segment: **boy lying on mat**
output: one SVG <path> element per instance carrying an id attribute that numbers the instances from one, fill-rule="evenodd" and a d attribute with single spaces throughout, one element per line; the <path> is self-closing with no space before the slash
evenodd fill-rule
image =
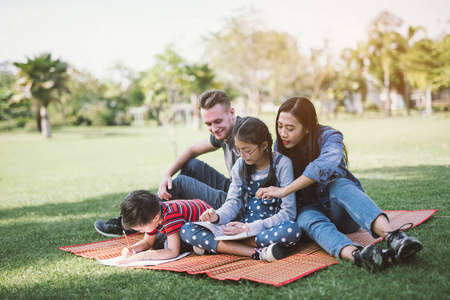
<path id="1" fill-rule="evenodd" d="M 185 223 L 199 221 L 202 213 L 211 207 L 205 202 L 201 200 L 175 200 L 159 202 L 156 196 L 148 191 L 142 190 L 132 192 L 126 196 L 121 205 L 122 226 L 126 229 L 131 229 L 145 233 L 144 238 L 140 241 L 131 246 L 131 250 L 126 246 L 122 251 L 123 260 L 119 261 L 120 264 L 126 264 L 134 261 L 143 260 L 161 260 L 174 258 L 178 256 L 180 252 L 191 252 L 193 247 L 181 241 L 180 236 L 180 229 Z M 158 231 L 167 236 L 167 245 L 164 249 L 150 250 L 155 243 L 156 236 Z"/>

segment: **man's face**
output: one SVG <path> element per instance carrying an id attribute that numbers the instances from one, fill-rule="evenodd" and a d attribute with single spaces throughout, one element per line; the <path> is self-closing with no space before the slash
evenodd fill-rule
<path id="1" fill-rule="evenodd" d="M 219 140 L 224 140 L 228 141 L 231 135 L 233 128 L 235 124 L 236 120 L 234 109 L 230 107 L 229 110 L 225 109 L 221 104 L 217 104 L 209 109 L 201 109 L 201 116 L 203 121 L 206 125 L 211 133 Z"/>

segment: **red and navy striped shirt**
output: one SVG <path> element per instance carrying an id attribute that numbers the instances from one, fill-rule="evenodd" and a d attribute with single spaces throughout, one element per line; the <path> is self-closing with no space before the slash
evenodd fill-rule
<path id="1" fill-rule="evenodd" d="M 159 231 L 164 234 L 169 235 L 180 231 L 181 228 L 185 223 L 199 221 L 202 213 L 209 208 L 212 208 L 207 203 L 201 200 L 197 199 L 191 200 L 173 200 L 162 202 L 160 202 L 161 209 L 162 215 L 162 224 L 152 232 L 148 232 L 147 234 L 152 235 L 156 235 L 157 231 Z"/>

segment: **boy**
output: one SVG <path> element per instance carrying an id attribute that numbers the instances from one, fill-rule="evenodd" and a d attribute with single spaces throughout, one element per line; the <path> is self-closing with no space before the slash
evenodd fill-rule
<path id="1" fill-rule="evenodd" d="M 132 191 L 128 196 L 126 196 L 121 205 L 122 224 L 125 229 L 132 229 L 141 232 L 145 232 L 145 238 L 131 246 L 133 252 L 132 254 L 127 246 L 122 251 L 122 255 L 125 259 L 119 262 L 125 264 L 133 261 L 142 260 L 161 260 L 174 258 L 178 256 L 181 248 L 185 252 L 192 251 L 192 247 L 180 240 L 180 229 L 185 223 L 190 222 L 199 221 L 202 213 L 212 207 L 202 200 L 173 200 L 164 202 L 160 202 L 154 194 L 144 190 Z M 149 250 L 154 245 L 156 235 L 158 231 L 167 236 L 167 246 L 165 249 L 153 250 Z"/>

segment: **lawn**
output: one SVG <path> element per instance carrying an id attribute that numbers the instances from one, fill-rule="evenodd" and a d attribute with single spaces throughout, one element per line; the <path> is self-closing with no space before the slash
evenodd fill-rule
<path id="1" fill-rule="evenodd" d="M 323 122 L 343 131 L 349 154 L 350 168 L 362 182 L 368 195 L 384 210 L 400 209 L 416 210 L 436 208 L 438 212 L 426 222 L 408 232 L 423 242 L 425 247 L 417 256 L 379 274 L 371 274 L 347 262 L 328 267 L 280 288 L 248 281 L 218 281 L 203 275 L 192 276 L 184 273 L 104 267 L 96 262 L 61 251 L 57 247 L 92 242 L 106 239 L 95 231 L 93 224 L 97 219 L 107 219 L 118 215 L 120 203 L 125 195 L 134 189 L 149 189 L 156 193 L 161 178 L 176 155 L 165 129 L 152 127 L 123 127 L 81 128 L 67 127 L 55 129 L 51 140 L 43 141 L 39 134 L 20 130 L 0 133 L 0 299 L 80 299 L 84 298 L 129 299 L 310 299 L 317 298 L 337 299 L 449 299 L 450 259 L 449 201 L 450 189 L 450 117 L 442 115 L 430 117 L 398 117 L 394 118 L 329 120 Z M 199 131 L 188 128 L 178 128 L 176 132 L 178 153 L 191 144 L 208 136 L 205 128 Z M 221 150 L 201 157 L 209 164 L 226 173 Z M 273 125 L 273 116 L 264 120 Z"/>

